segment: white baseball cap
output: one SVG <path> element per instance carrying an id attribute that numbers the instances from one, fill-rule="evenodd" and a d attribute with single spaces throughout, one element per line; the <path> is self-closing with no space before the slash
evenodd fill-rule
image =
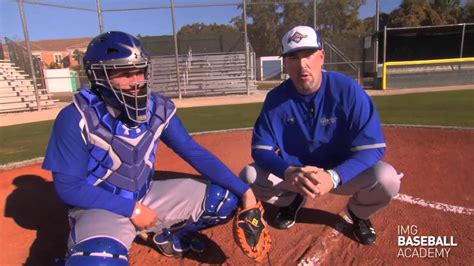
<path id="1" fill-rule="evenodd" d="M 296 26 L 288 31 L 282 38 L 282 45 L 283 49 L 282 56 L 284 56 L 289 53 L 302 50 L 313 49 L 317 50 L 323 48 L 322 40 L 320 36 L 312 27 L 306 26 Z"/>

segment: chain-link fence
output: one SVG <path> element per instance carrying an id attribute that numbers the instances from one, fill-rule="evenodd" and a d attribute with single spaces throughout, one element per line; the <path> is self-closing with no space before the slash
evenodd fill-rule
<path id="1" fill-rule="evenodd" d="M 375 77 L 377 66 L 374 61 L 375 57 L 381 58 L 380 37 L 384 27 L 392 23 L 403 23 L 403 10 L 415 9 L 408 5 L 418 5 L 426 9 L 426 5 L 434 4 L 434 10 L 446 1 L 430 1 L 417 3 L 410 1 L 372 0 L 209 0 L 205 1 L 187 0 L 154 1 L 150 0 L 135 1 L 115 0 L 88 0 L 73 2 L 66 2 L 58 0 L 20 0 L 7 3 L 2 6 L 8 16 L 9 28 L 14 29 L 11 36 L 5 36 L 16 41 L 17 45 L 24 48 L 23 32 L 19 15 L 14 15 L 15 6 L 25 6 L 26 26 L 32 37 L 30 41 L 33 54 L 42 60 L 44 69 L 67 67 L 75 71 L 77 77 L 75 86 L 79 88 L 87 85 L 87 80 L 81 68 L 81 58 L 88 42 L 72 43 L 68 46 L 46 47 L 39 47 L 38 39 L 47 39 L 50 32 L 62 32 L 53 38 L 66 40 L 86 36 L 90 39 L 101 32 L 109 30 L 121 30 L 137 36 L 154 56 L 175 56 L 175 63 L 168 65 L 168 71 L 174 72 L 177 90 L 186 85 L 178 82 L 186 82 L 186 75 L 178 72 L 186 68 L 180 64 L 190 51 L 194 54 L 242 52 L 245 56 L 245 76 L 247 93 L 255 80 L 255 63 L 261 56 L 279 56 L 281 50 L 280 39 L 287 30 L 296 25 L 306 25 L 315 27 L 321 32 L 325 44 L 326 56 L 325 69 L 343 72 L 357 79 L 362 83 Z M 449 14 L 440 9 L 439 16 L 449 22 Z M 28 65 L 23 60 L 17 60 L 18 64 L 28 72 Z M 12 52 L 3 46 L 3 54 Z M 13 58 L 21 52 L 12 50 Z M 68 64 L 62 62 L 68 56 Z M 432 23 L 422 21 L 417 23 Z M 41 66 L 35 63 L 35 68 Z"/>
<path id="2" fill-rule="evenodd" d="M 44 78 L 43 71 L 44 67 L 42 62 L 35 57 L 31 57 L 33 64 L 33 71 L 30 66 L 28 51 L 22 43 L 16 42 L 4 36 L 4 43 L 5 51 L 3 51 L 5 57 L 5 54 L 9 60 L 17 67 L 18 67 L 31 77 L 34 75 L 36 78 L 37 86 L 43 89 L 45 88 L 44 83 Z"/>

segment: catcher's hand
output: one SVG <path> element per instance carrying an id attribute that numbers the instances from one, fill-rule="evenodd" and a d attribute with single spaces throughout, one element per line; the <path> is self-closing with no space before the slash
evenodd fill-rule
<path id="1" fill-rule="evenodd" d="M 263 218 L 264 211 L 260 201 L 253 207 L 243 210 L 239 208 L 237 214 L 234 219 L 233 230 L 235 240 L 239 246 L 247 256 L 260 263 L 270 251 L 271 243 L 271 238 L 269 234 L 267 226 Z"/>

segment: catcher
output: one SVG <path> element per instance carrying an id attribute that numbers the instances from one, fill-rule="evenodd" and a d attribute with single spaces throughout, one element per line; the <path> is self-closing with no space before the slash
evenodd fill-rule
<path id="1" fill-rule="evenodd" d="M 200 240 L 198 233 L 202 229 L 224 223 L 232 217 L 240 202 L 242 210 L 236 220 L 235 235 L 245 234 L 245 238 L 236 238 L 239 244 L 248 255 L 258 259 L 266 254 L 269 248 L 269 236 L 262 219 L 263 212 L 251 189 L 237 177 L 217 158 L 193 140 L 187 132 L 177 114 L 175 105 L 167 98 L 150 90 L 151 58 L 136 38 L 124 32 L 110 31 L 97 36 L 90 43 L 83 59 L 84 66 L 91 85 L 90 89 L 84 89 L 74 96 L 74 103 L 66 107 L 59 113 L 53 128 L 44 162 L 43 168 L 52 171 L 56 190 L 61 199 L 69 206 L 70 235 L 68 241 L 69 250 L 65 260 L 66 265 L 129 265 L 128 252 L 135 237 L 142 233 L 153 233 L 152 242 L 163 255 L 171 257 L 181 257 L 189 251 L 203 252 L 205 246 Z M 155 159 L 159 158 L 156 148 L 161 140 L 204 176 L 204 180 L 185 178 L 153 180 Z"/>

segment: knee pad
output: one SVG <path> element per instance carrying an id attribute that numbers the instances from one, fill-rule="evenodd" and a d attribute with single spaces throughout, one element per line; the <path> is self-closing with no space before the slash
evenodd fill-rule
<path id="1" fill-rule="evenodd" d="M 214 184 L 210 184 L 203 206 L 204 212 L 202 216 L 211 218 L 218 218 L 224 220 L 232 216 L 238 205 L 239 199 L 233 193 L 226 189 L 218 185 Z"/>
<path id="2" fill-rule="evenodd" d="M 171 230 L 173 235 L 180 239 L 184 236 L 192 232 L 196 232 L 225 222 L 232 217 L 238 205 L 239 200 L 238 197 L 228 190 L 218 185 L 210 184 L 203 203 L 203 213 L 197 221 L 195 222 L 173 227 L 168 230 Z"/>
<path id="3" fill-rule="evenodd" d="M 128 250 L 123 244 L 109 237 L 95 237 L 83 241 L 76 244 L 69 250 L 68 257 L 65 264 L 67 266 L 81 266 L 92 265 L 115 266 L 129 266 L 128 257 Z"/>
<path id="4" fill-rule="evenodd" d="M 179 240 L 191 233 L 223 223 L 232 217 L 238 205 L 239 200 L 238 197 L 228 190 L 216 184 L 210 184 L 203 203 L 203 213 L 197 221 L 192 223 L 186 223 L 182 225 L 173 226 L 168 229 L 175 238 Z M 158 238 L 164 238 L 166 233 L 166 229 L 165 231 L 157 235 Z"/>

